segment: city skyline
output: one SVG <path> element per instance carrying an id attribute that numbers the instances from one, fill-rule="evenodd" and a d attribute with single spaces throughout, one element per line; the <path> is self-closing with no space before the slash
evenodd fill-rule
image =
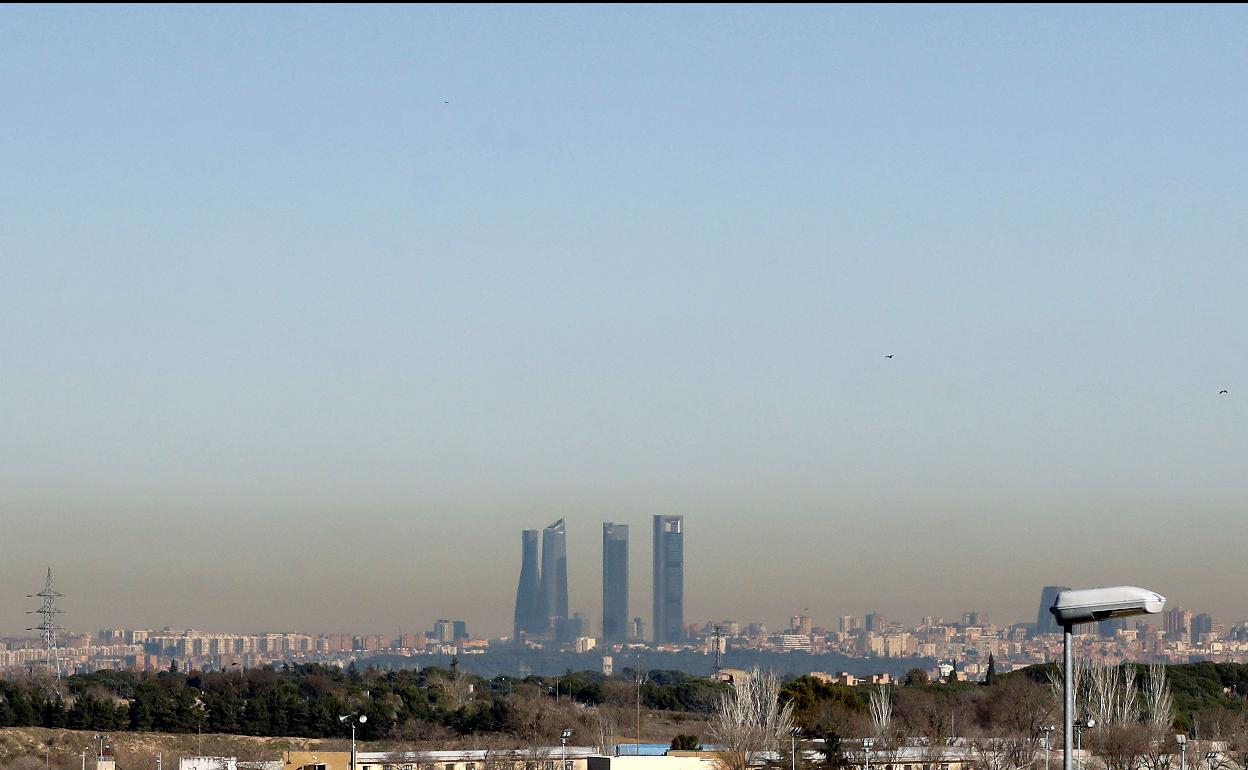
<path id="1" fill-rule="evenodd" d="M 1037 586 L 1140 584 L 1229 620 L 1245 616 L 1238 546 L 1248 534 L 1242 458 L 1248 457 L 1248 266 L 1240 204 L 1248 193 L 1244 47 L 1248 7 L 1103 7 L 362 7 L 5 7 L 0 9 L 0 84 L 15 120 L 0 131 L 0 277 L 0 587 L 0 632 L 29 627 L 25 597 L 50 564 L 64 593 L 65 623 L 387 631 L 452 615 L 493 636 L 513 627 L 519 562 L 514 533 L 566 516 L 566 580 L 552 578 L 553 612 L 600 617 L 601 521 L 647 530 L 655 512 L 684 514 L 696 532 L 684 545 L 683 615 L 785 622 L 791 614 L 953 615 L 974 607 L 995 617 L 1034 618 Z M 654 580 L 644 547 L 632 547 L 631 615 L 649 618 Z"/>
<path id="2" fill-rule="evenodd" d="M 1046 585 L 1040 589 L 1040 606 L 1036 611 L 1035 619 L 996 615 L 979 608 L 963 608 L 957 612 L 944 614 L 928 612 L 915 616 L 907 616 L 890 612 L 881 612 L 881 608 L 853 614 L 830 616 L 812 614 L 810 608 L 801 608 L 801 615 L 789 615 L 789 621 L 800 619 L 808 626 L 830 630 L 862 630 L 880 632 L 880 626 L 922 626 L 933 623 L 978 625 L 980 618 L 1000 628 L 1031 623 L 1036 634 L 1054 634 L 1061 633 L 1048 610 L 1059 591 L 1071 589 Z M 517 593 L 515 597 L 513 625 L 501 633 L 495 633 L 493 623 L 487 622 L 474 627 L 484 629 L 484 633 L 473 636 L 478 639 L 490 639 L 509 634 L 513 642 L 517 636 L 514 632 L 523 628 L 518 622 L 522 605 L 523 586 L 533 583 L 533 575 L 528 573 L 524 566 L 538 553 L 536 548 L 538 529 L 525 529 L 522 533 L 522 565 Z M 730 612 L 724 614 L 686 618 L 681 630 L 702 626 L 706 629 L 722 623 L 732 623 L 734 628 L 743 629 L 749 625 L 760 624 L 769 629 L 769 633 L 781 633 L 784 624 L 757 616 L 751 616 Z M 1248 626 L 1248 612 L 1241 615 L 1224 615 L 1210 612 L 1206 607 L 1199 612 L 1184 608 L 1182 602 L 1171 602 L 1163 614 L 1167 624 L 1163 630 L 1172 631 L 1172 617 L 1178 615 L 1187 615 L 1183 623 L 1191 626 L 1195 618 L 1207 624 L 1214 620 L 1220 625 L 1236 624 Z M 239 634 L 305 633 L 337 635 L 359 633 L 359 628 L 354 630 L 288 626 L 268 626 L 264 628 L 242 629 L 231 626 Z M 647 644 L 664 644 L 654 639 L 653 618 L 645 619 L 648 632 L 641 640 L 632 638 L 627 628 L 623 637 L 613 639 L 605 635 L 602 626 L 591 625 L 581 629 L 586 634 L 605 641 L 643 641 Z M 543 628 L 539 602 L 535 602 L 531 612 L 539 630 L 529 638 L 553 644 L 568 644 L 570 639 L 558 639 L 552 624 Z M 678 520 L 679 535 L 676 553 L 683 549 L 683 517 L 655 514 L 652 521 L 655 533 L 673 519 Z M 99 628 L 176 629 L 179 625 L 164 623 L 130 624 L 111 623 L 99 624 Z M 440 617 L 428 620 L 416 619 L 414 625 L 432 625 L 434 630 L 446 623 L 457 627 L 469 625 L 467 620 L 449 620 Z M 26 628 L 25 632 L 0 630 L 0 638 L 15 639 L 34 639 L 30 632 L 40 629 Z M 607 527 L 614 528 L 615 542 L 619 543 L 619 529 L 629 525 L 604 522 L 604 546 L 607 541 Z M 86 626 L 71 625 L 67 629 L 56 628 L 71 634 L 91 633 Z M 1104 621 L 1098 629 L 1122 628 L 1120 621 Z M 180 626 L 184 630 L 202 630 L 206 625 L 192 623 Z M 593 613 L 584 608 L 569 612 L 569 616 L 576 615 L 587 617 Z M 659 567 L 660 560 L 655 548 L 651 554 L 651 567 Z M 386 631 L 366 628 L 363 633 L 385 635 Z M 26 596 L 26 603 L 35 608 L 31 601 L 43 594 L 31 594 Z M 857 625 L 845 628 L 848 620 L 856 620 Z M 546 528 L 557 528 L 563 518 Z M 398 635 L 412 633 L 399 628 Z M 55 593 L 56 597 L 64 600 L 65 594 Z M 65 613 L 65 609 L 56 609 L 57 614 Z M 659 600 L 659 594 L 654 594 L 653 600 Z M 51 580 L 51 567 L 46 579 Z M 457 615 L 451 611 L 442 615 Z M 45 585 L 44 592 L 51 589 Z M 36 612 L 32 609 L 25 614 Z"/>

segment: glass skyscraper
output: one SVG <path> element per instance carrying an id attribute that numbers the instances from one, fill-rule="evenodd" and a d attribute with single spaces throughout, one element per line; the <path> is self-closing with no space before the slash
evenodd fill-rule
<path id="1" fill-rule="evenodd" d="M 541 561 L 541 602 L 543 621 L 543 631 L 556 630 L 569 618 L 568 603 L 568 589 L 565 522 L 562 518 L 543 529 Z"/>
<path id="2" fill-rule="evenodd" d="M 1062 630 L 1049 610 L 1055 602 L 1058 594 L 1063 591 L 1071 590 L 1067 587 L 1059 586 L 1045 586 L 1042 591 L 1035 632 L 1035 635 L 1060 633 Z"/>
<path id="3" fill-rule="evenodd" d="M 625 525 L 603 522 L 603 552 L 602 556 L 603 598 L 602 635 L 605 640 L 623 640 L 627 637 L 629 625 L 629 580 L 628 557 L 629 527 Z"/>
<path id="4" fill-rule="evenodd" d="M 653 634 L 655 644 L 683 641 L 684 637 L 683 610 L 683 515 L 672 516 L 654 515 L 653 520 Z"/>
<path id="5" fill-rule="evenodd" d="M 541 590 L 538 551 L 538 530 L 529 529 L 522 532 L 522 562 L 517 592 L 514 619 L 514 640 L 519 641 L 523 634 L 533 635 L 543 630 L 545 622 L 541 604 Z"/>

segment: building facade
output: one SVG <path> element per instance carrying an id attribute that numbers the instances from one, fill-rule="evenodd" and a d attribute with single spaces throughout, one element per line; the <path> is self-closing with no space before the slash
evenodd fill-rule
<path id="1" fill-rule="evenodd" d="M 656 644 L 680 642 L 684 639 L 683 593 L 684 562 L 683 557 L 683 516 L 653 515 L 653 637 Z"/>
<path id="2" fill-rule="evenodd" d="M 1038 611 L 1035 631 L 1036 635 L 1060 633 L 1062 629 L 1058 626 L 1055 618 L 1049 610 L 1054 604 L 1059 593 L 1071 589 L 1061 586 L 1045 586 L 1042 590 L 1040 605 Z"/>
<path id="3" fill-rule="evenodd" d="M 525 635 L 540 633 L 544 624 L 541 620 L 543 613 L 541 606 L 541 589 L 537 530 L 530 529 L 522 531 L 522 562 L 517 593 L 514 617 L 514 639 L 518 641 Z"/>
<path id="4" fill-rule="evenodd" d="M 544 620 L 543 631 L 555 630 L 564 625 L 569 618 L 566 543 L 566 531 L 564 519 L 560 519 L 543 529 L 541 561 L 541 585 L 542 613 Z"/>
<path id="5" fill-rule="evenodd" d="M 629 526 L 605 522 L 603 526 L 603 599 L 602 638 L 612 641 L 622 641 L 627 637 L 629 629 L 629 571 L 628 564 Z"/>

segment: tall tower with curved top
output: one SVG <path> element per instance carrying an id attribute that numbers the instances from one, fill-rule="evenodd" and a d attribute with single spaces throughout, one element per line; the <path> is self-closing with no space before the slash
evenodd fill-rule
<path id="1" fill-rule="evenodd" d="M 543 529 L 542 537 L 541 572 L 542 612 L 544 624 L 543 630 L 555 630 L 569 618 L 568 603 L 568 588 L 565 522 L 562 518 Z"/>
<path id="2" fill-rule="evenodd" d="M 524 634 L 540 633 L 543 626 L 542 621 L 540 572 L 538 556 L 538 530 L 529 529 L 522 532 L 522 561 L 514 615 L 514 640 L 518 642 Z"/>

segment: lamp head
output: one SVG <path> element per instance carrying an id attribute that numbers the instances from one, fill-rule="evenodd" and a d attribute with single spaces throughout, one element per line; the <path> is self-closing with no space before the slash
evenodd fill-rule
<path id="1" fill-rule="evenodd" d="M 368 717 L 365 715 L 360 715 L 358 719 L 359 724 L 363 724 L 368 721 Z"/>
<path id="2" fill-rule="evenodd" d="M 1060 625 L 1064 626 L 1129 616 L 1160 613 L 1165 605 L 1166 598 L 1155 592 L 1132 586 L 1119 586 L 1103 588 L 1063 591 L 1058 594 L 1050 611 Z"/>

